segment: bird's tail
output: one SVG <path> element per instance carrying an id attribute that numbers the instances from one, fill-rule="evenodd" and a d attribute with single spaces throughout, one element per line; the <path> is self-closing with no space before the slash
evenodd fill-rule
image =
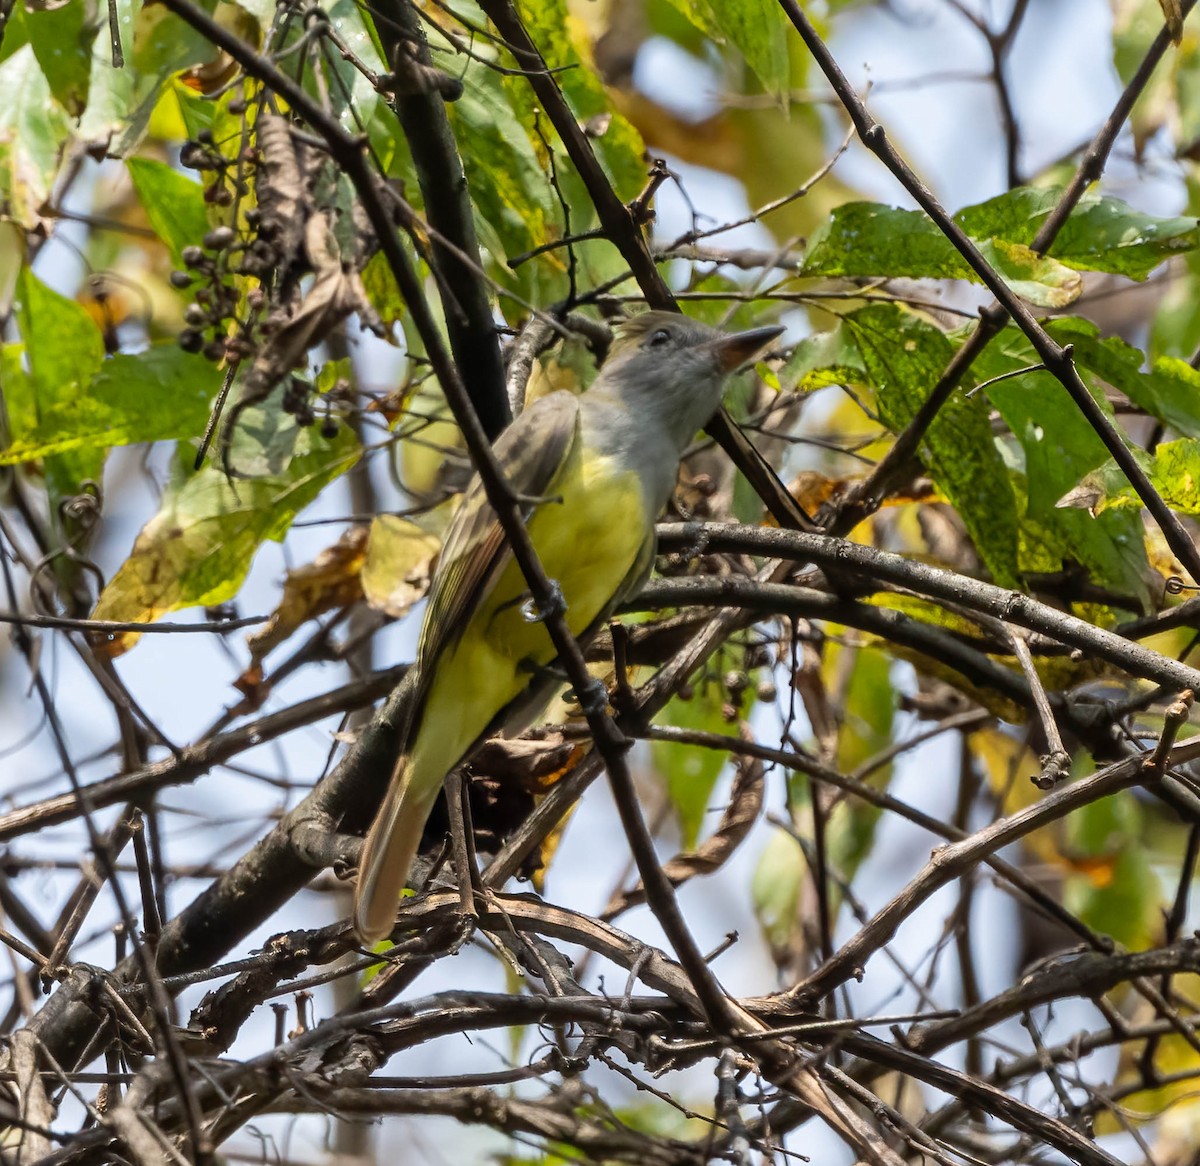
<path id="1" fill-rule="evenodd" d="M 362 852 L 354 901 L 354 928 L 363 944 L 369 946 L 388 936 L 394 927 L 398 903 L 420 843 L 424 827 L 441 788 L 441 784 L 415 780 L 412 754 L 404 754 L 399 760 L 385 800 L 368 833 Z"/>

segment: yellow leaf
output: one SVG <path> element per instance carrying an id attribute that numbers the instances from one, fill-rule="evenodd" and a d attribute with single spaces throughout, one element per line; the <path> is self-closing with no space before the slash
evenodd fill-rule
<path id="1" fill-rule="evenodd" d="M 234 442 L 272 469 L 262 477 L 229 479 L 221 468 L 209 464 L 197 471 L 193 468 L 194 450 L 190 443 L 180 443 L 159 511 L 138 534 L 131 553 L 101 594 L 92 618 L 149 623 L 180 608 L 218 604 L 236 596 L 259 545 L 266 539 L 282 541 L 296 514 L 314 498 L 328 482 L 352 466 L 362 451 L 352 431 L 343 425 L 331 439 L 321 436 L 315 426 L 304 430 L 269 402 L 246 412 L 247 424 Z M 128 650 L 139 639 L 136 633 L 121 633 L 105 643 L 102 650 L 114 657 Z"/>
<path id="2" fill-rule="evenodd" d="M 372 522 L 361 575 L 363 593 L 371 606 L 395 618 L 402 616 L 427 592 L 434 561 L 440 548 L 440 538 L 410 520 L 391 515 L 380 515 Z"/>

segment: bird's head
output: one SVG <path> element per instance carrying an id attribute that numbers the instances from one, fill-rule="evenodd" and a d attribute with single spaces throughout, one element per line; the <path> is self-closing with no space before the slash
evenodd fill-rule
<path id="1" fill-rule="evenodd" d="M 591 392 L 607 392 L 619 395 L 631 410 L 645 416 L 647 411 L 656 411 L 684 441 L 689 441 L 717 410 L 727 376 L 763 351 L 784 329 L 776 325 L 728 334 L 675 313 L 652 310 L 619 323 L 609 355 Z"/>
<path id="2" fill-rule="evenodd" d="M 651 311 L 627 319 L 616 326 L 616 334 L 604 369 L 628 368 L 628 375 L 643 374 L 648 381 L 658 378 L 665 371 L 677 366 L 691 378 L 722 378 L 756 356 L 785 330 L 779 326 L 768 326 L 735 333 L 725 333 L 679 314 L 661 311 Z"/>

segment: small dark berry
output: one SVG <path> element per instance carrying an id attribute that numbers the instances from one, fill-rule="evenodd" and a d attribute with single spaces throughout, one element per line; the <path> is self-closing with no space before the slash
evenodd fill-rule
<path id="1" fill-rule="evenodd" d="M 320 432 L 323 437 L 328 440 L 332 440 L 337 436 L 339 428 L 336 420 L 331 417 L 326 417 L 322 424 Z"/>
<path id="2" fill-rule="evenodd" d="M 174 288 L 181 290 L 185 289 L 191 286 L 192 282 L 192 278 L 187 272 L 181 271 L 172 271 L 168 280 Z"/>
<path id="3" fill-rule="evenodd" d="M 196 353 L 200 351 L 203 346 L 203 338 L 200 332 L 190 328 L 184 330 L 179 333 L 178 340 L 179 345 L 182 350 L 188 353 Z"/>
<path id="4" fill-rule="evenodd" d="M 201 248 L 193 245 L 184 248 L 181 253 L 181 257 L 185 265 L 190 268 L 195 268 L 199 267 L 205 263 L 207 258 Z"/>
<path id="5" fill-rule="evenodd" d="M 203 354 L 206 359 L 215 363 L 219 362 L 225 358 L 226 352 L 224 340 L 212 340 L 203 347 Z"/>
<path id="6" fill-rule="evenodd" d="M 184 321 L 192 327 L 201 328 L 210 322 L 208 314 L 203 307 L 193 303 L 187 306 L 184 312 Z"/>
<path id="7" fill-rule="evenodd" d="M 235 232 L 228 226 L 222 225 L 211 230 L 204 236 L 203 243 L 206 248 L 216 251 L 224 250 L 232 244 L 236 237 Z"/>
<path id="8" fill-rule="evenodd" d="M 212 200 L 215 205 L 222 207 L 227 207 L 231 205 L 233 201 L 233 195 L 226 187 L 221 187 L 215 194 Z"/>
<path id="9" fill-rule="evenodd" d="M 214 139 L 211 130 L 207 129 L 202 129 L 197 134 L 197 141 L 206 145 L 211 145 Z"/>

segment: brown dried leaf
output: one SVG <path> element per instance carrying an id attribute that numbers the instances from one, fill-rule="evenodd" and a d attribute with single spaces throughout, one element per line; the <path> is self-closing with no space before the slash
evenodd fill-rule
<path id="1" fill-rule="evenodd" d="M 1159 0 L 1159 4 L 1162 11 L 1166 25 L 1172 40 L 1176 46 L 1180 45 L 1182 40 L 1183 22 L 1184 17 L 1181 0 Z"/>
<path id="2" fill-rule="evenodd" d="M 801 471 L 788 486 L 788 491 L 808 514 L 815 515 L 822 506 L 841 496 L 851 483 L 846 479 L 829 477 L 816 471 Z"/>
<path id="3" fill-rule="evenodd" d="M 358 601 L 363 593 L 361 578 L 366 552 L 368 532 L 365 526 L 355 526 L 345 532 L 336 544 L 323 550 L 314 561 L 287 572 L 281 601 L 267 623 L 247 637 L 253 663 L 250 673 L 271 650 L 286 639 L 305 622 L 327 611 L 344 607 Z"/>
<path id="4" fill-rule="evenodd" d="M 529 793 L 544 794 L 573 766 L 585 746 L 579 741 L 568 741 L 559 731 L 513 739 L 496 737 L 483 744 L 471 764 L 473 769 L 503 783 L 513 783 Z"/>

